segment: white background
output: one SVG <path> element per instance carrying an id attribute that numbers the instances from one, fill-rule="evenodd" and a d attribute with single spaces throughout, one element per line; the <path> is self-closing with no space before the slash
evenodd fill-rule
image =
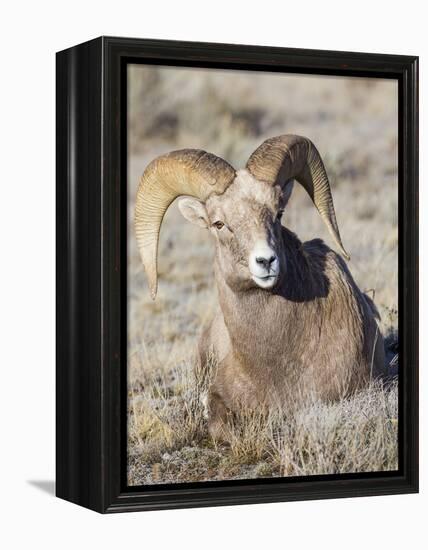
<path id="1" fill-rule="evenodd" d="M 421 360 L 421 495 L 417 495 L 201 509 L 102 516 L 54 498 L 50 492 L 54 476 L 54 113 L 55 51 L 103 34 L 109 35 L 406 54 L 421 56 L 421 182 L 420 203 L 421 250 L 427 247 L 427 193 L 424 184 L 424 154 L 427 149 L 426 118 L 426 64 L 428 40 L 423 1 L 286 1 L 185 1 L 98 1 L 3 2 L 0 24 L 1 55 L 0 112 L 1 153 L 0 172 L 0 230 L 1 406 L 0 500 L 1 514 L 0 543 L 3 548 L 187 548 L 356 548 L 426 548 L 427 534 L 426 458 L 427 454 L 426 419 L 427 376 Z M 426 303 L 427 294 L 421 285 L 421 336 L 427 332 Z M 420 258 L 421 282 L 427 278 L 426 255 Z M 421 337 L 421 358 L 427 358 L 426 338 Z"/>

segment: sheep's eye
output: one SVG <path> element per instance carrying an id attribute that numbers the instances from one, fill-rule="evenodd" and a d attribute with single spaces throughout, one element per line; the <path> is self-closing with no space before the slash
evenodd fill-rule
<path id="1" fill-rule="evenodd" d="M 282 210 L 280 210 L 277 215 L 277 220 L 281 220 L 282 216 L 284 211 Z"/>
<path id="2" fill-rule="evenodd" d="M 224 224 L 224 223 L 220 221 L 216 221 L 213 225 L 219 230 L 223 228 Z"/>

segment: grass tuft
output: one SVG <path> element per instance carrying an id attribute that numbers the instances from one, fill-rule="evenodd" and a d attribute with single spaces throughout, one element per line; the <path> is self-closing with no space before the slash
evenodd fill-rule
<path id="1" fill-rule="evenodd" d="M 230 425 L 231 445 L 215 446 L 208 435 L 203 400 L 209 384 L 209 377 L 189 363 L 178 368 L 173 377 L 174 383 L 169 385 L 160 372 L 148 384 L 149 390 L 139 395 L 131 395 L 129 402 L 129 436 L 130 442 L 128 478 L 130 485 L 259 477 L 294 476 L 394 470 L 398 468 L 397 455 L 398 402 L 397 382 L 387 385 L 375 381 L 366 389 L 349 398 L 336 403 L 324 403 L 316 400 L 299 409 L 278 410 L 265 414 L 259 411 L 244 410 Z"/>

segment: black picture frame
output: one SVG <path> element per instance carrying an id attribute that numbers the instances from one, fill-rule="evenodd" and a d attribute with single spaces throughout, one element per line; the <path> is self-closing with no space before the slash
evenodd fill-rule
<path id="1" fill-rule="evenodd" d="M 127 511 L 410 493 L 418 492 L 418 57 L 407 56 L 120 38 L 102 37 L 56 53 L 57 82 L 56 173 L 57 253 L 56 492 L 59 497 L 102 513 Z M 191 67 L 206 67 L 328 75 L 397 78 L 399 90 L 399 314 L 400 337 L 399 412 L 399 470 L 395 472 L 220 482 L 190 483 L 168 486 L 126 487 L 126 298 L 126 233 L 125 216 L 126 190 L 126 131 L 124 75 L 130 62 Z"/>

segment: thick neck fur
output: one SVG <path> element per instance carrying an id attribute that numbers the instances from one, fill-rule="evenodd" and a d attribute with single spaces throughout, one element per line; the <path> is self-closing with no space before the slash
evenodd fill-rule
<path id="1" fill-rule="evenodd" d="M 225 324 L 227 328 L 235 355 L 240 356 L 243 364 L 260 372 L 263 365 L 265 374 L 277 372 L 276 368 L 286 356 L 288 364 L 299 366 L 303 358 L 319 356 L 323 353 L 333 353 L 332 349 L 324 350 L 321 335 L 328 331 L 337 331 L 337 327 L 352 324 L 358 306 L 355 299 L 355 292 L 359 292 L 341 259 L 319 239 L 303 243 L 291 232 L 284 227 L 282 237 L 286 260 L 286 268 L 276 286 L 269 291 L 254 287 L 248 288 L 230 287 L 222 275 L 218 257 L 216 263 L 216 276 L 219 294 L 219 299 Z M 358 327 L 346 326 L 347 333 L 356 331 Z M 335 336 L 338 347 L 347 345 Z M 339 262 L 342 269 L 336 269 Z M 353 314 L 346 314 L 348 308 Z"/>

